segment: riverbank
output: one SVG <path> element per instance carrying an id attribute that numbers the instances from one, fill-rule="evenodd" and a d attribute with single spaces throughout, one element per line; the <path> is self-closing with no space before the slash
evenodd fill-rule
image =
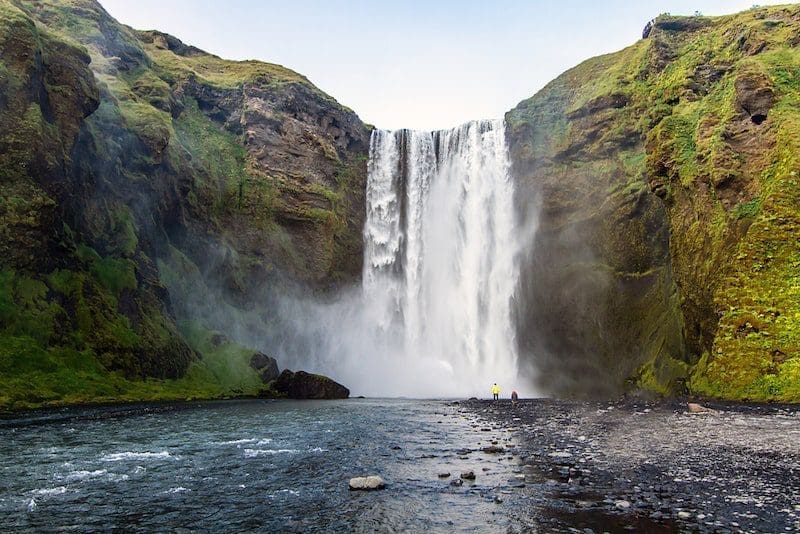
<path id="1" fill-rule="evenodd" d="M 352 399 L 344 401 L 242 400 L 136 404 L 38 410 L 0 421 L 0 456 L 8 459 L 0 483 L 0 529 L 110 528 L 123 519 L 144 528 L 194 525 L 199 528 L 301 531 L 469 530 L 499 532 L 569 532 L 575 528 L 598 532 L 751 531 L 785 532 L 800 529 L 800 484 L 795 479 L 800 470 L 800 406 L 711 405 L 718 414 L 688 415 L 684 403 L 588 403 L 548 400 L 524 400 L 514 409 L 508 401 L 434 401 L 387 399 Z M 382 492 L 349 492 L 347 482 L 353 476 L 380 475 L 388 485 Z"/>
<path id="2" fill-rule="evenodd" d="M 685 531 L 748 531 L 771 532 L 798 531 L 800 523 L 800 406 L 712 404 L 716 414 L 689 414 L 683 402 L 647 403 L 618 402 L 598 403 L 540 400 L 522 400 L 515 409 L 508 401 L 465 401 L 459 405 L 491 423 L 492 428 L 512 432 L 517 443 L 520 465 L 526 486 L 522 491 L 527 502 L 516 513 L 521 523 L 549 530 L 580 528 L 611 532 L 629 529 L 654 532 Z"/>

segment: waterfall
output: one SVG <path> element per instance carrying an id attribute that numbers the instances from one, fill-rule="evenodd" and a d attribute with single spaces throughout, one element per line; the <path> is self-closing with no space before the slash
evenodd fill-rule
<path id="1" fill-rule="evenodd" d="M 276 303 L 277 335 L 263 344 L 273 349 L 281 366 L 326 374 L 348 386 L 354 395 L 431 398 L 440 397 L 488 396 L 492 383 L 498 382 L 505 397 L 515 388 L 523 395 L 536 395 L 529 382 L 523 383 L 517 374 L 517 347 L 512 311 L 518 283 L 518 251 L 528 229 L 517 227 L 514 212 L 514 187 L 508 171 L 510 166 L 503 121 L 477 121 L 448 131 L 374 130 L 371 137 L 366 194 L 363 277 L 361 287 L 345 290 L 330 299 L 284 297 Z"/>
<path id="2" fill-rule="evenodd" d="M 367 210 L 364 232 L 365 248 L 362 293 L 372 331 L 381 340 L 372 349 L 398 359 L 404 375 L 432 395 L 455 395 L 470 392 L 486 394 L 494 381 L 506 389 L 518 388 L 516 343 L 511 308 L 517 281 L 513 190 L 503 121 L 475 121 L 451 130 L 428 132 L 404 130 L 391 131 L 379 130 L 372 131 L 366 196 Z"/>

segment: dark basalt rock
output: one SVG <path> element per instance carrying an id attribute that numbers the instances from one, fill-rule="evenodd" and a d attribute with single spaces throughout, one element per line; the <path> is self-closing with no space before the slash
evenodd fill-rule
<path id="1" fill-rule="evenodd" d="M 276 359 L 261 353 L 255 353 L 251 358 L 250 363 L 250 367 L 254 369 L 258 372 L 261 379 L 265 384 L 279 377 L 280 373 Z"/>
<path id="2" fill-rule="evenodd" d="M 288 397 L 294 399 L 343 399 L 348 398 L 350 393 L 349 389 L 329 378 L 321 375 L 313 374 L 302 371 L 294 372 L 287 370 L 283 370 L 273 384 L 273 389 L 279 393 L 285 394 Z"/>

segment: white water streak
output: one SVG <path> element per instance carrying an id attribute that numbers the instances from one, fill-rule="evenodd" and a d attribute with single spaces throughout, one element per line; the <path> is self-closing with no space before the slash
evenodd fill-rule
<path id="1" fill-rule="evenodd" d="M 509 162 L 503 121 L 472 122 L 455 129 L 435 132 L 374 130 L 371 140 L 366 203 L 365 243 L 362 288 L 354 292 L 343 292 L 328 302 L 299 299 L 283 299 L 276 314 L 284 320 L 278 356 L 295 368 L 326 374 L 348 386 L 353 395 L 416 397 L 420 398 L 478 396 L 487 397 L 492 383 L 497 381 L 506 397 L 515 388 L 524 396 L 536 393 L 518 380 L 516 343 L 511 310 L 518 279 L 517 264 L 519 238 L 513 207 L 514 187 L 509 175 Z"/>
<path id="2" fill-rule="evenodd" d="M 442 395 L 485 390 L 496 380 L 507 388 L 517 387 L 517 357 L 510 305 L 518 282 L 513 209 L 513 189 L 502 121 L 471 122 L 453 130 L 432 132 L 374 130 L 372 137 L 367 192 L 367 219 L 365 227 L 364 295 L 379 319 L 376 325 L 391 343 L 404 368 L 430 381 L 427 373 L 434 372 L 435 384 L 425 386 Z"/>

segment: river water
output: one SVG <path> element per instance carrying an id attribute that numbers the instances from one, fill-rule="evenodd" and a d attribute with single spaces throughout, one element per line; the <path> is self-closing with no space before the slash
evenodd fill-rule
<path id="1" fill-rule="evenodd" d="M 453 403 L 432 401 L 375 400 L 352 399 L 345 401 L 236 401 L 193 404 L 105 408 L 76 408 L 0 420 L 0 531 L 69 529 L 78 531 L 118 529 L 136 530 L 273 531 L 506 531 L 514 522 L 505 512 L 513 496 L 515 461 L 510 454 L 488 454 L 479 450 L 494 441 L 507 448 L 514 446 L 511 436 L 500 428 L 489 428 Z M 349 477 L 378 473 L 387 482 L 386 490 L 369 493 L 348 491 Z M 466 469 L 474 470 L 478 478 L 459 487 L 449 483 Z M 441 472 L 451 472 L 451 478 L 439 478 Z"/>

